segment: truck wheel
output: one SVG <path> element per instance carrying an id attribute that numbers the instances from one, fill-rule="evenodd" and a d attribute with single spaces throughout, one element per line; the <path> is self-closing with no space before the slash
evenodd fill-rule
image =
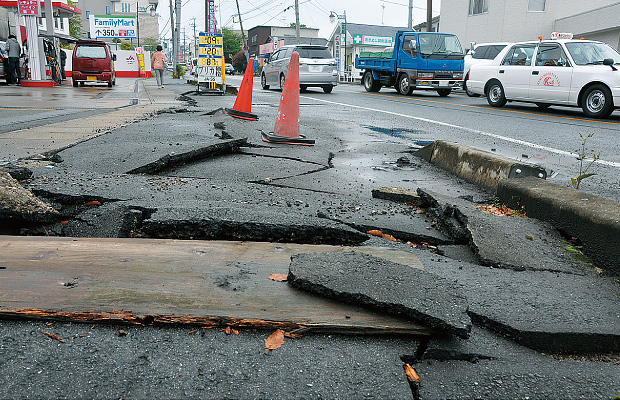
<path id="1" fill-rule="evenodd" d="M 410 83 L 409 76 L 404 73 L 399 76 L 399 77 L 396 88 L 399 93 L 403 95 L 409 95 L 413 92 L 413 88 Z"/>
<path id="2" fill-rule="evenodd" d="M 581 106 L 585 115 L 592 118 L 605 118 L 609 116 L 613 110 L 613 99 L 610 90 L 605 85 L 599 84 L 595 84 L 586 89 L 583 94 L 581 100 Z"/>
<path id="3" fill-rule="evenodd" d="M 487 92 L 487 100 L 489 104 L 494 107 L 502 107 L 506 104 L 507 100 L 506 100 L 502 85 L 498 80 L 493 80 L 489 85 Z"/>
<path id="4" fill-rule="evenodd" d="M 262 74 L 261 75 L 261 86 L 263 90 L 267 90 L 269 89 L 269 85 L 267 85 L 266 81 L 266 77 L 264 73 Z"/>
<path id="5" fill-rule="evenodd" d="M 451 93 L 451 89 L 438 89 L 437 92 L 440 97 L 446 97 Z"/>
<path id="6" fill-rule="evenodd" d="M 377 92 L 381 89 L 381 84 L 374 79 L 371 71 L 366 71 L 363 77 L 363 84 L 367 92 Z"/>

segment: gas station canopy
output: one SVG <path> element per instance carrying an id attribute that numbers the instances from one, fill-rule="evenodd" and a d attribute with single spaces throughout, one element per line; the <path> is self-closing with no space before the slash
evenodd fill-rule
<path id="1" fill-rule="evenodd" d="M 53 1 L 52 4 L 54 15 L 56 17 L 65 18 L 69 18 L 76 14 L 81 14 L 82 10 L 78 8 L 59 1 Z M 0 0 L 0 7 L 9 7 L 18 8 L 18 0 Z M 40 9 L 43 14 L 45 10 L 44 1 L 40 1 Z"/>

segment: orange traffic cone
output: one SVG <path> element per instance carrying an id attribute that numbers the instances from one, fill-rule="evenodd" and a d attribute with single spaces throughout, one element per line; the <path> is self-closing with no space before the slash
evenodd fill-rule
<path id="1" fill-rule="evenodd" d="M 288 144 L 311 145 L 316 141 L 308 139 L 299 134 L 299 98 L 300 94 L 299 75 L 299 52 L 293 52 L 290 62 L 284 86 L 280 100 L 279 110 L 274 133 L 266 133 L 262 132 L 262 140 L 266 142 Z"/>
<path id="2" fill-rule="evenodd" d="M 254 63 L 254 59 L 250 58 L 234 105 L 233 109 L 225 108 L 225 112 L 229 115 L 237 118 L 255 121 L 259 118 L 256 115 L 251 113 L 253 83 Z"/>

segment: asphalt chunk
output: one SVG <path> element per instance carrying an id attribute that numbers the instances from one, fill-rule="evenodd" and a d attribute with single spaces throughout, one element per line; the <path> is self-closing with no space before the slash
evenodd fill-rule
<path id="1" fill-rule="evenodd" d="M 471 327 L 471 322 L 467 312 L 468 306 L 466 298 L 461 291 L 461 286 L 449 280 L 412 267 L 369 255 L 356 252 L 344 252 L 335 254 L 304 253 L 292 256 L 289 271 L 289 283 L 297 288 L 319 295 L 369 307 L 384 312 L 405 317 L 425 324 L 433 328 L 464 338 L 468 337 Z"/>

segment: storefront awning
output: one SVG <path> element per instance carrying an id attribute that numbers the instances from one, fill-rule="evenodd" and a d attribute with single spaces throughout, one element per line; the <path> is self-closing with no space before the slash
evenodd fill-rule
<path id="1" fill-rule="evenodd" d="M 52 4 L 54 14 L 59 14 L 56 16 L 63 18 L 69 18 L 76 14 L 82 14 L 82 10 L 78 8 L 59 1 L 54 1 Z M 0 0 L 0 7 L 9 7 L 16 8 L 18 7 L 17 0 Z M 40 1 L 40 6 L 42 14 L 45 12 L 45 6 L 44 1 Z"/>

